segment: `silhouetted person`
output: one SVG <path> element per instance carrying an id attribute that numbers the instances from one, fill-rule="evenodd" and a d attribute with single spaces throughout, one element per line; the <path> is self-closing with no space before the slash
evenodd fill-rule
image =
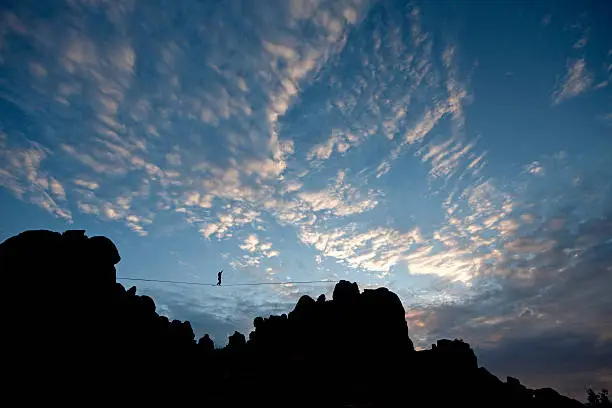
<path id="1" fill-rule="evenodd" d="M 217 286 L 221 286 L 222 278 L 222 276 L 223 270 L 222 270 L 218 272 L 218 279 Z"/>

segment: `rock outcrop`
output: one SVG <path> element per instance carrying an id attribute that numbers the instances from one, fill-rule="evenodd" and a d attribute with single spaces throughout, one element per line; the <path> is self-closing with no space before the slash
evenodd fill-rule
<path id="1" fill-rule="evenodd" d="M 404 309 L 397 295 L 385 288 L 360 291 L 356 283 L 341 281 L 335 287 L 332 300 L 302 296 L 288 315 L 256 317 L 248 341 L 239 331 L 232 334 L 226 347 L 217 350 L 207 334 L 197 342 L 190 323 L 159 316 L 153 298 L 138 295 L 135 286 L 127 290 L 115 281 L 115 265 L 121 259 L 115 245 L 105 237 L 86 238 L 84 231 L 68 231 L 62 234 L 49 231 L 27 231 L 0 244 L 0 267 L 9 283 L 5 287 L 5 310 L 11 310 L 6 326 L 11 330 L 5 351 L 8 370 L 14 379 L 22 379 L 31 387 L 47 391 L 37 393 L 46 404 L 56 394 L 61 402 L 78 395 L 80 402 L 106 398 L 111 404 L 134 395 L 139 403 L 162 403 L 167 393 L 173 405 L 196 401 L 208 406 L 300 406 L 367 407 L 426 406 L 435 407 L 470 406 L 579 408 L 583 405 L 550 389 L 530 390 L 509 376 L 505 383 L 478 365 L 476 356 L 468 344 L 460 340 L 440 340 L 429 350 L 416 352 L 408 335 Z"/>

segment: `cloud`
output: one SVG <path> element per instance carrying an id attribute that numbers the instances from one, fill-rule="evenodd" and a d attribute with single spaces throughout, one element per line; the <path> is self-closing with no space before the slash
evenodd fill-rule
<path id="1" fill-rule="evenodd" d="M 446 78 L 444 89 L 445 95 L 438 98 L 434 106 L 427 107 L 420 118 L 407 128 L 399 145 L 392 150 L 389 158 L 379 165 L 377 177 L 380 177 L 388 172 L 390 168 L 390 162 L 395 160 L 406 151 L 406 146 L 424 144 L 417 151 L 417 155 L 422 155 L 423 162 L 431 164 L 430 175 L 434 178 L 443 177 L 447 179 L 453 176 L 462 164 L 463 156 L 470 157 L 469 153 L 476 143 L 463 141 L 459 134 L 463 128 L 465 119 L 463 109 L 464 101 L 468 99 L 468 93 L 465 85 L 459 79 L 459 73 L 456 65 L 457 51 L 455 46 L 447 46 L 444 50 L 441 57 Z M 451 115 L 452 119 L 451 138 L 437 145 L 430 142 L 425 142 L 425 139 L 432 131 L 447 115 Z"/>
<path id="2" fill-rule="evenodd" d="M 234 227 L 237 227 L 252 223 L 258 220 L 260 213 L 254 210 L 238 206 L 230 207 L 229 211 L 218 215 L 216 223 L 210 223 L 206 224 L 200 228 L 200 231 L 205 238 L 209 238 L 214 235 L 219 239 L 232 236 L 231 231 Z"/>
<path id="3" fill-rule="evenodd" d="M 378 207 L 381 191 L 371 188 L 359 188 L 347 181 L 347 171 L 336 171 L 336 181 L 323 189 L 311 187 L 311 163 L 301 168 L 295 157 L 305 157 L 307 162 L 327 162 L 335 152 L 340 156 L 355 153 L 351 150 L 369 142 L 378 130 L 368 124 L 373 116 L 365 116 L 364 127 L 333 126 L 326 142 L 296 150 L 294 141 L 281 138 L 285 116 L 323 64 L 340 55 L 346 44 L 345 31 L 361 17 L 361 8 L 349 3 L 329 10 L 319 7 L 291 10 L 290 15 L 316 28 L 314 36 L 306 39 L 299 33 L 275 36 L 273 30 L 255 36 L 257 45 L 246 59 L 254 63 L 245 71 L 258 73 L 258 80 L 223 66 L 225 55 L 211 54 L 207 69 L 223 78 L 204 90 L 185 84 L 194 73 L 184 55 L 196 51 L 179 45 L 187 43 L 173 37 L 160 42 L 158 74 L 152 75 L 142 67 L 138 42 L 120 35 L 107 44 L 90 31 L 68 36 L 62 54 L 62 68 L 71 72 L 75 81 L 65 84 L 55 96 L 73 104 L 83 95 L 92 95 L 87 102 L 94 112 L 87 127 L 96 137 L 89 143 L 81 143 L 76 137 L 60 145 L 60 152 L 96 181 L 74 182 L 79 211 L 113 220 L 120 220 L 137 233 L 153 218 L 152 212 L 167 210 L 183 214 L 187 222 L 195 225 L 205 238 L 230 239 L 243 227 L 262 223 L 268 214 L 281 224 L 293 224 L 301 235 L 306 228 L 318 229 L 322 221 L 353 218 Z M 447 114 L 460 125 L 463 114 L 461 103 L 466 93 L 454 66 L 457 50 L 448 46 L 443 54 L 443 75 L 434 72 L 429 34 L 421 27 L 418 10 L 413 8 L 408 16 L 413 23 L 409 31 L 414 53 L 407 48 L 403 54 L 412 55 L 401 68 L 410 82 L 397 84 L 394 89 L 411 91 L 393 98 L 398 102 L 387 111 L 379 101 L 382 94 L 365 90 L 365 105 L 373 112 L 382 112 L 379 120 L 389 141 L 398 140 L 401 145 L 425 143 L 422 159 L 431 166 L 431 177 L 448 177 L 460 169 L 462 161 L 470 158 L 473 168 L 481 166 L 471 144 L 456 137 L 448 144 L 429 144 L 425 137 Z M 447 78 L 439 90 L 445 94 L 440 103 L 425 109 L 424 119 L 408 128 L 407 108 L 413 93 L 438 87 L 436 76 Z M 392 251 L 376 251 L 343 255 L 349 264 L 387 271 L 403 258 Z M 142 88 L 132 74 L 137 64 L 143 75 L 160 86 L 153 94 Z M 339 93 L 338 106 L 347 113 L 352 87 L 347 85 Z M 295 27 L 294 20 L 286 21 L 279 17 L 275 21 L 292 31 Z M 404 47 L 400 38 L 388 38 L 390 47 Z M 380 175 L 390 170 L 391 158 L 378 170 Z M 215 145 L 214 154 L 201 147 L 205 145 Z M 275 257 L 278 251 L 269 248 L 266 257 Z M 117 196 L 128 199 L 119 204 Z M 171 135 L 189 135 L 178 139 Z M 201 138 L 204 129 L 208 139 Z M 272 15 L 278 11 L 264 10 Z"/>
<path id="4" fill-rule="evenodd" d="M 588 37 L 586 34 L 578 40 L 573 46 L 574 49 L 579 49 L 583 48 L 587 45 L 588 41 Z"/>
<path id="5" fill-rule="evenodd" d="M 321 161 L 329 159 L 335 149 L 337 153 L 341 154 L 347 152 L 351 147 L 358 146 L 362 141 L 364 139 L 349 132 L 344 133 L 338 130 L 334 130 L 328 141 L 324 142 L 325 143 L 315 145 L 307 154 L 307 160 L 312 160 L 316 159 Z"/>
<path id="6" fill-rule="evenodd" d="M 264 258 L 273 258 L 279 256 L 281 252 L 272 249 L 272 242 L 261 242 L 256 234 L 249 234 L 244 240 L 242 245 L 239 246 L 241 250 L 251 253 L 248 255 L 244 255 L 234 260 L 230 264 L 235 268 L 244 268 L 256 266 L 259 266 Z"/>
<path id="7" fill-rule="evenodd" d="M 86 203 L 79 201 L 78 203 L 77 201 L 77 206 L 80 211 L 85 214 L 95 215 L 99 215 L 100 213 L 100 209 L 96 206 L 92 204 Z"/>
<path id="8" fill-rule="evenodd" d="M 50 183 L 50 187 L 53 195 L 58 199 L 63 201 L 66 200 L 66 195 L 65 190 L 61 183 L 56 179 L 52 177 L 51 176 Z"/>
<path id="9" fill-rule="evenodd" d="M 422 162 L 431 164 L 430 175 L 434 178 L 443 177 L 450 178 L 463 163 L 464 157 L 468 157 L 471 150 L 474 146 L 474 142 L 467 144 L 452 138 L 438 145 L 431 144 L 427 146 L 427 152 L 422 155 Z M 468 170 L 477 166 L 472 162 L 467 167 Z"/>
<path id="10" fill-rule="evenodd" d="M 353 228 L 339 228 L 326 231 L 322 231 L 317 228 L 305 227 L 300 232 L 300 240 L 305 244 L 312 246 L 326 256 L 335 258 L 344 262 L 347 266 L 380 273 L 380 276 L 385 276 L 395 264 L 406 258 L 407 253 L 416 243 L 420 243 L 421 239 L 419 231 L 415 230 L 404 233 L 388 228 L 378 228 L 360 233 L 355 232 Z"/>
<path id="11" fill-rule="evenodd" d="M 386 174 L 390 171 L 391 167 L 389 162 L 386 160 L 384 160 L 377 168 L 377 172 L 376 177 L 379 178 Z"/>
<path id="12" fill-rule="evenodd" d="M 27 142 L 26 146 L 18 146 L 12 143 L 4 133 L 0 133 L 0 185 L 8 190 L 18 199 L 38 206 L 53 215 L 70 223 L 72 222 L 72 215 L 69 209 L 65 206 L 66 194 L 62 184 L 54 177 L 48 174 L 42 167 L 44 161 L 49 156 L 49 152 L 36 142 Z"/>
<path id="13" fill-rule="evenodd" d="M 244 244 L 239 247 L 242 249 L 251 252 L 251 253 L 256 251 L 259 243 L 259 241 L 256 235 L 255 234 L 251 234 L 244 240 Z"/>
<path id="14" fill-rule="evenodd" d="M 91 190 L 95 190 L 99 188 L 100 187 L 98 183 L 97 182 L 79 179 L 75 179 L 77 180 L 74 180 L 74 184 L 80 187 L 82 187 Z"/>
<path id="15" fill-rule="evenodd" d="M 552 386 L 581 398 L 585 382 L 575 382 L 579 378 L 601 381 L 612 356 L 611 332 L 608 328 L 606 315 L 611 305 L 605 294 L 606 282 L 612 280 L 612 271 L 608 254 L 611 243 L 605 243 L 600 239 L 611 231 L 612 225 L 608 216 L 585 223 L 573 230 L 565 228 L 552 230 L 543 224 L 531 236 L 512 241 L 512 250 L 505 252 L 489 271 L 497 276 L 494 281 L 482 276 L 471 281 L 472 295 L 459 302 L 449 302 L 437 305 L 413 303 L 409 323 L 411 332 L 423 346 L 440 337 L 455 337 L 464 338 L 476 347 L 481 364 L 493 370 L 494 374 L 517 376 L 528 386 L 535 387 Z M 572 371 L 576 376 L 560 375 Z M 571 359 L 558 357 L 571 354 Z"/>
<path id="16" fill-rule="evenodd" d="M 403 144 L 413 144 L 422 141 L 425 136 L 429 133 L 445 114 L 449 113 L 448 106 L 443 105 L 439 105 L 434 108 L 425 111 L 420 121 L 419 121 L 410 129 L 405 134 L 403 140 Z"/>
<path id="17" fill-rule="evenodd" d="M 345 175 L 344 171 L 339 171 L 334 185 L 330 186 L 327 190 L 313 191 L 303 191 L 297 194 L 307 208 L 305 211 L 311 210 L 316 213 L 319 212 L 330 213 L 336 216 L 341 217 L 362 213 L 375 207 L 379 203 L 375 200 L 376 194 L 374 191 L 367 192 L 368 198 L 361 199 L 360 191 L 349 184 L 345 182 Z"/>
<path id="18" fill-rule="evenodd" d="M 589 90 L 593 82 L 593 79 L 586 67 L 586 62 L 584 58 L 580 59 L 570 60 L 567 65 L 567 72 L 558 87 L 554 91 L 552 95 L 553 104 L 556 105 L 579 95 Z"/>
<path id="19" fill-rule="evenodd" d="M 606 316 L 586 294 L 602 296 L 591 272 L 606 278 L 609 272 L 594 246 L 610 239 L 606 224 L 610 193 L 607 161 L 595 164 L 591 158 L 520 156 L 516 173 L 487 165 L 499 152 L 487 153 L 470 132 L 471 77 L 477 70 L 459 44 L 447 43 L 416 6 L 374 5 L 359 1 L 250 3 L 235 7 L 229 6 L 213 14 L 207 2 L 192 2 L 185 8 L 159 10 L 159 3 L 147 2 L 70 3 L 52 19 L 35 11 L 8 15 L 0 55 L 8 79 L 1 96 L 15 111 L 4 117 L 0 145 L 0 184 L 18 198 L 68 221 L 72 211 L 121 226 L 134 235 L 153 235 L 179 228 L 192 228 L 200 234 L 207 251 L 223 253 L 222 262 L 239 269 L 241 282 L 311 277 L 347 279 L 394 287 L 409 308 L 411 334 L 424 346 L 435 336 L 461 336 L 488 350 L 510 348 L 513 332 L 524 330 L 524 345 L 562 329 L 571 337 L 582 328 L 593 338 L 609 335 L 594 319 L 578 320 L 579 313 L 591 316 L 588 305 L 602 322 Z M 320 288 L 282 287 L 209 297 L 186 289 L 159 293 L 160 308 L 175 317 L 192 319 L 198 331 L 210 328 L 223 340 L 227 330 L 248 329 L 253 316 L 268 311 L 288 311 L 302 293 L 317 295 Z M 598 86 L 584 59 L 568 60 L 567 72 L 552 96 L 554 105 Z M 12 43 L 27 44 L 29 52 L 13 53 Z M 575 314 L 569 303 L 583 304 Z M 100 19 L 108 30 L 98 31 Z M 552 293 L 564 302 L 553 303 Z"/>

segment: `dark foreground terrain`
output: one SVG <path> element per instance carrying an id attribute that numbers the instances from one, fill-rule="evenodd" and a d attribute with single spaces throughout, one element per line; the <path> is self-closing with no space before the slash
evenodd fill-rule
<path id="1" fill-rule="evenodd" d="M 398 297 L 386 288 L 360 291 L 355 283 L 340 281 L 334 289 L 333 299 L 301 297 L 291 313 L 254 320 L 255 329 L 247 338 L 236 331 L 225 348 L 216 349 L 208 335 L 196 341 L 190 322 L 172 321 L 157 314 L 153 298 L 137 295 L 135 286 L 127 290 L 117 282 L 115 266 L 121 259 L 115 245 L 105 237 L 86 237 L 84 231 L 27 231 L 0 243 L 0 268 L 5 279 L 3 294 L 5 338 L 3 363 L 7 393 L 14 393 L 21 402 L 78 404 L 84 406 L 137 404 L 142 405 L 194 404 L 198 406 L 238 407 L 531 407 L 578 408 L 584 405 L 549 388 L 531 390 L 510 376 L 504 383 L 478 364 L 476 356 L 468 344 L 459 340 L 440 340 L 428 350 L 416 352 L 409 337 L 403 306 Z"/>

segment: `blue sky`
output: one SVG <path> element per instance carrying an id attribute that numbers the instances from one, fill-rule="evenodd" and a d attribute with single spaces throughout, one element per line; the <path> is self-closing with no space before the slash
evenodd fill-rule
<path id="1" fill-rule="evenodd" d="M 612 384 L 612 305 L 608 291 L 612 280 L 612 51 L 612 6 L 606 1 L 526 2 L 275 1 L 182 2 L 75 0 L 38 2 L 3 2 L 0 21 L 0 239 L 30 228 L 86 229 L 89 236 L 104 234 L 115 241 L 123 258 L 117 269 L 120 276 L 215 283 L 217 269 L 224 269 L 225 284 L 346 279 L 359 282 L 361 288 L 387 286 L 401 296 L 414 343 L 422 348 L 440 337 L 463 337 L 477 349 L 481 362 L 499 376 L 514 375 L 530 386 L 551 386 L 580 397 L 587 386 L 599 387 Z M 254 316 L 287 312 L 302 294 L 331 294 L 334 284 L 197 287 L 138 282 L 138 291 L 154 296 L 160 313 L 191 321 L 199 336 L 208 331 L 220 345 L 234 329 L 249 332 Z"/>

